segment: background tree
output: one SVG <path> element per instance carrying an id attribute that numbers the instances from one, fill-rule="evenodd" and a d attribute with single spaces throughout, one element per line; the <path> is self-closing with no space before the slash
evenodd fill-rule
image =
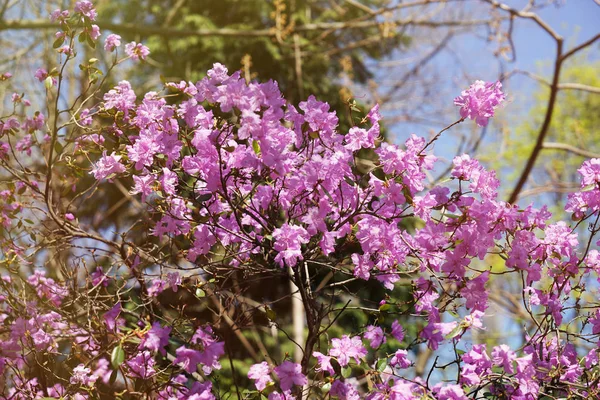
<path id="1" fill-rule="evenodd" d="M 589 60 L 580 56 L 563 71 L 563 84 L 557 98 L 556 109 L 552 119 L 539 161 L 532 172 L 533 185 L 522 193 L 521 196 L 533 196 L 543 194 L 555 202 L 554 210 L 558 211 L 564 207 L 567 193 L 571 192 L 577 185 L 577 175 L 576 170 L 585 158 L 595 157 L 600 152 L 594 134 L 600 118 L 594 110 L 600 106 L 600 80 L 597 73 L 599 65 L 597 61 Z M 548 80 L 538 75 L 528 73 L 528 75 L 541 83 L 536 94 L 536 104 L 530 111 L 528 120 L 516 128 L 512 134 L 506 136 L 501 148 L 507 150 L 499 155 L 495 152 L 495 167 L 502 168 L 506 158 L 510 158 L 522 166 L 531 153 L 537 133 L 536 128 L 542 124 L 544 107 L 550 90 Z M 520 170 L 515 167 L 512 176 L 513 180 Z"/>

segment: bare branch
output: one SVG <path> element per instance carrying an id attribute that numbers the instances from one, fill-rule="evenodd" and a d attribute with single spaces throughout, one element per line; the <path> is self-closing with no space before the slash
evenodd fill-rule
<path id="1" fill-rule="evenodd" d="M 494 0 L 484 0 L 488 3 L 499 9 L 503 10 L 507 12 L 512 16 L 532 20 L 552 37 L 555 41 L 562 41 L 562 37 L 555 31 L 544 21 L 536 14 L 532 12 L 526 11 L 519 11 L 512 8 L 505 4 L 498 2 Z"/>
<path id="2" fill-rule="evenodd" d="M 544 142 L 542 146 L 545 149 L 552 149 L 561 150 L 573 153 L 584 157 L 591 158 L 600 158 L 600 154 L 584 150 L 568 144 L 563 143 L 551 142 Z"/>
<path id="3" fill-rule="evenodd" d="M 561 83 L 557 86 L 559 90 L 572 90 L 583 91 L 593 93 L 600 94 L 600 87 L 596 87 L 577 83 Z M 546 86 L 550 87 L 551 83 L 542 77 L 536 74 L 523 70 L 515 70 L 510 73 L 504 76 L 503 79 L 506 79 L 515 74 L 521 74 L 529 77 L 541 83 Z"/>
<path id="4" fill-rule="evenodd" d="M 275 29 L 233 29 L 229 28 L 207 29 L 181 29 L 126 23 L 116 23 L 102 20 L 97 22 L 98 26 L 103 29 L 118 33 L 140 34 L 150 36 L 155 35 L 174 38 L 193 37 L 212 37 L 216 36 L 225 37 L 254 38 L 259 37 L 274 37 L 278 34 Z M 382 23 L 377 20 L 368 20 L 366 21 L 332 22 L 318 23 L 313 23 L 297 26 L 293 29 L 292 33 L 315 31 L 351 29 L 364 29 L 378 26 Z M 409 25 L 429 27 L 472 26 L 485 25 L 489 23 L 488 19 L 466 21 L 460 20 L 432 21 L 434 20 L 408 18 L 389 21 L 389 23 L 399 26 Z M 59 24 L 46 20 L 36 19 L 32 20 L 10 20 L 0 21 L 0 30 L 24 30 L 59 29 Z"/>
<path id="5" fill-rule="evenodd" d="M 564 83 L 559 85 L 559 89 L 562 90 L 573 90 L 590 92 L 591 93 L 600 94 L 600 87 L 596 87 L 582 84 L 574 83 Z"/>
<path id="6" fill-rule="evenodd" d="M 412 69 L 405 73 L 403 77 L 394 85 L 382 99 L 381 102 L 385 103 L 390 100 L 395 92 L 404 86 L 405 83 L 413 76 L 417 74 L 419 70 L 425 66 L 430 61 L 445 48 L 452 38 L 455 33 L 451 32 L 446 35 L 446 36 L 437 46 L 417 63 Z"/>
<path id="7" fill-rule="evenodd" d="M 593 37 L 585 42 L 577 46 L 566 53 L 562 56 L 561 61 L 563 61 L 570 57 L 579 51 L 589 46 L 595 42 L 595 41 L 600 39 L 600 34 L 597 34 L 597 35 Z"/>

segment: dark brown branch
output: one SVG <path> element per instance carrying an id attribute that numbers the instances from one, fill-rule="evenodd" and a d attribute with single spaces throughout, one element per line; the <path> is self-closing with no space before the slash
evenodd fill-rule
<path id="1" fill-rule="evenodd" d="M 557 51 L 557 56 L 554 68 L 553 77 L 550 87 L 550 94 L 544 120 L 538 134 L 536 142 L 531 154 L 528 159 L 524 169 L 507 202 L 512 204 L 516 201 L 528 178 L 542 149 L 544 141 L 549 130 L 558 92 L 560 72 L 562 66 L 561 57 L 563 43 L 562 39 L 556 39 Z"/>
<path id="2" fill-rule="evenodd" d="M 512 16 L 532 20 L 552 37 L 556 44 L 556 59 L 554 67 L 553 76 L 550 86 L 550 94 L 544 120 L 538 134 L 535 145 L 529 158 L 519 179 L 508 200 L 508 203 L 515 203 L 529 176 L 541 151 L 546 136 L 549 130 L 559 88 L 559 78 L 563 60 L 563 38 L 557 33 L 544 21 L 536 14 L 528 11 L 519 11 L 494 0 L 484 0 L 493 6 L 507 12 Z"/>
<path id="3" fill-rule="evenodd" d="M 494 0 L 484 0 L 493 6 L 509 13 L 511 16 L 526 19 L 530 19 L 532 20 L 545 31 L 556 40 L 562 40 L 562 37 L 557 33 L 544 21 L 536 14 L 532 12 L 526 11 L 519 11 L 512 8 L 504 4 L 498 2 Z"/>
<path id="4" fill-rule="evenodd" d="M 600 39 L 600 34 L 598 34 L 595 36 L 583 43 L 570 50 L 562 56 L 561 61 L 563 61 L 570 57 L 579 51 L 587 47 L 595 42 L 595 41 Z"/>

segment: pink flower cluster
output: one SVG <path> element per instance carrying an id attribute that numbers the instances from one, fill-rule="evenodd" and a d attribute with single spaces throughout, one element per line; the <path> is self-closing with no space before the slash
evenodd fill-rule
<path id="1" fill-rule="evenodd" d="M 91 399 L 116 382 L 126 388 L 143 388 L 148 398 L 216 400 L 222 356 L 231 352 L 212 325 L 182 316 L 183 310 L 161 316 L 151 310 L 164 294 L 177 293 L 200 305 L 208 296 L 223 308 L 221 294 L 207 293 L 204 277 L 240 272 L 292 279 L 311 307 L 305 319 L 313 324 L 302 364 L 290 361 L 288 354 L 263 360 L 257 355 L 244 381 L 270 400 L 301 398 L 301 393 L 343 399 L 393 400 L 490 398 L 528 400 L 550 395 L 557 398 L 598 398 L 600 311 L 597 303 L 600 256 L 594 236 L 600 231 L 600 160 L 587 160 L 580 169 L 582 191 L 570 195 L 566 210 L 572 213 L 577 225 L 551 221 L 547 208 L 520 207 L 498 200 L 499 181 L 494 173 L 466 154 L 454 158 L 448 181 L 433 184 L 426 178 L 437 162 L 424 139 L 412 134 L 403 145 L 381 143 L 379 106 L 375 105 L 361 123 L 342 133 L 331 107 L 312 96 L 295 106 L 285 101 L 276 82 L 249 82 L 217 63 L 200 82 L 166 83 L 164 92 L 149 92 L 138 99 L 130 82 L 123 81 L 103 95 L 103 102 L 80 111 L 73 119 L 71 141 L 56 147 L 57 131 L 46 139 L 37 138 L 47 128 L 43 114 L 1 118 L 0 136 L 16 135 L 20 139 L 0 144 L 0 159 L 7 164 L 14 151 L 31 155 L 46 151 L 48 140 L 71 161 L 81 154 L 96 158 L 90 173 L 100 185 L 115 179 L 144 203 L 145 234 L 177 250 L 166 255 L 151 244 L 134 247 L 123 234 L 121 244 L 85 231 L 87 225 L 67 209 L 49 214 L 42 227 L 67 237 L 73 249 L 80 249 L 84 240 L 97 241 L 107 246 L 89 251 L 120 257 L 116 273 L 100 264 L 83 280 L 76 270 L 63 279 L 38 269 L 23 279 L 11 264 L 34 264 L 39 258 L 2 235 L 0 242 L 9 271 L 0 279 L 0 347 L 1 400 L 53 397 Z M 0 217 L 9 234 L 25 238 L 27 218 L 55 202 L 26 169 L 22 175 L 9 171 L 19 179 L 0 192 Z M 385 298 L 376 309 L 366 308 L 365 321 L 352 332 L 331 334 L 331 327 L 346 307 L 326 309 L 312 291 L 329 291 L 335 299 L 339 286 L 355 282 L 381 285 Z M 493 345 L 472 343 L 473 330 L 485 330 L 491 287 L 504 283 L 514 289 L 509 299 L 498 303 L 518 308 L 524 328 L 517 340 Z M 476 82 L 454 100 L 463 117 L 485 126 L 505 97 L 499 83 Z M 427 348 L 438 355 L 450 349 L 450 362 L 434 362 L 427 375 L 417 376 L 417 355 Z M 61 375 L 38 378 L 36 360 L 64 360 Z M 191 284 L 165 264 L 170 258 L 200 272 L 198 280 Z M 78 1 L 74 11 L 87 25 L 98 16 L 90 1 Z M 345 279 L 317 289 L 309 274 L 323 272 Z M 124 51 L 133 60 L 146 58 L 147 47 L 131 41 Z M 357 159 L 361 149 L 372 149 L 374 169 L 362 170 Z M 409 281 L 409 300 L 399 300 L 392 292 L 401 281 Z M 58 10 L 51 15 L 68 32 L 69 12 Z M 111 34 L 105 41 L 105 51 L 115 51 L 122 38 Z M 246 338 L 225 310 L 218 312 L 233 331 Z M 35 77 L 51 84 L 52 73 L 39 69 Z M 41 248 L 50 241 L 34 234 L 28 238 Z M 576 226 L 588 223 L 590 235 L 583 239 Z M 100 34 L 91 28 L 87 32 L 93 42 Z M 12 102 L 25 104 L 25 99 L 16 93 Z M 267 307 L 255 302 L 273 320 Z M 80 173 L 85 163 L 72 168 Z"/>
<path id="2" fill-rule="evenodd" d="M 460 114 L 462 118 L 468 118 L 476 121 L 477 124 L 482 127 L 487 125 L 489 118 L 493 117 L 495 109 L 505 100 L 506 96 L 502 91 L 502 84 L 499 82 L 486 82 L 478 80 L 473 84 L 459 96 L 454 99 L 454 104 L 460 107 Z"/>

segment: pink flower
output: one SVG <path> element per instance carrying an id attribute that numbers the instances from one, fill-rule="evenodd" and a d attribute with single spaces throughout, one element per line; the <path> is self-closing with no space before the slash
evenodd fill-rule
<path id="1" fill-rule="evenodd" d="M 438 394 L 437 399 L 442 400 L 466 400 L 468 399 L 463 390 L 459 385 L 453 385 L 449 385 L 445 386 L 439 390 Z"/>
<path id="2" fill-rule="evenodd" d="M 92 374 L 90 368 L 86 368 L 83 364 L 79 364 L 78 366 L 73 369 L 73 374 L 70 379 L 70 384 L 81 384 L 87 386 L 93 386 L 98 377 Z"/>
<path id="3" fill-rule="evenodd" d="M 95 271 L 90 274 L 90 276 L 92 280 L 92 285 L 94 286 L 101 285 L 105 287 L 109 286 L 109 279 L 102 269 L 101 267 L 97 267 Z"/>
<path id="4" fill-rule="evenodd" d="M 120 302 L 117 302 L 109 311 L 104 314 L 104 321 L 108 330 L 115 331 L 119 326 L 123 326 L 125 322 L 123 318 L 119 318 L 120 313 L 122 309 Z"/>
<path id="5" fill-rule="evenodd" d="M 111 52 L 121 45 L 121 38 L 119 35 L 115 34 L 112 34 L 108 35 L 105 41 L 104 46 L 105 51 Z"/>
<path id="6" fill-rule="evenodd" d="M 79 118 L 79 123 L 83 126 L 91 126 L 92 122 L 93 122 L 92 117 L 89 115 L 90 111 L 90 110 L 86 108 L 81 111 Z"/>
<path id="7" fill-rule="evenodd" d="M 135 106 L 136 96 L 132 89 L 131 84 L 127 81 L 121 81 L 115 88 L 110 90 L 104 96 L 104 108 L 107 110 L 115 109 L 124 113 L 127 114 L 129 110 Z"/>
<path id="8" fill-rule="evenodd" d="M 151 174 L 146 175 L 142 176 L 133 175 L 134 187 L 130 193 L 135 194 L 142 193 L 142 201 L 145 201 L 146 197 L 153 191 L 152 186 L 156 180 L 155 176 Z"/>
<path id="9" fill-rule="evenodd" d="M 513 373 L 513 367 L 512 362 L 517 358 L 515 352 L 512 351 L 507 345 L 503 344 L 495 347 L 492 351 L 492 360 L 495 365 L 502 366 L 507 373 Z"/>
<path id="10" fill-rule="evenodd" d="M 178 177 L 176 173 L 165 167 L 162 171 L 164 173 L 160 178 L 160 182 L 164 192 L 168 195 L 176 195 L 176 190 L 178 183 Z"/>
<path id="11" fill-rule="evenodd" d="M 275 257 L 275 261 L 282 267 L 284 266 L 284 261 L 287 266 L 294 267 L 296 264 L 298 259 L 302 260 L 301 245 L 309 242 L 309 234 L 303 227 L 286 223 L 280 228 L 275 229 L 273 232 L 273 237 L 275 241 L 273 248 L 280 253 Z"/>
<path id="12" fill-rule="evenodd" d="M 196 372 L 197 366 L 201 361 L 201 352 L 193 349 L 189 349 L 183 346 L 176 349 L 176 357 L 173 361 L 173 364 L 179 365 L 181 367 L 188 373 Z"/>
<path id="13" fill-rule="evenodd" d="M 397 320 L 394 320 L 391 327 L 392 330 L 391 333 L 394 338 L 400 342 L 402 342 L 404 338 L 404 334 L 402 326 L 401 326 Z"/>
<path id="14" fill-rule="evenodd" d="M 466 299 L 465 307 L 469 309 L 478 310 L 484 312 L 487 308 L 488 295 L 485 286 L 488 280 L 489 272 L 487 271 L 474 278 L 469 280 L 461 291 L 461 295 Z"/>
<path id="15" fill-rule="evenodd" d="M 32 139 L 32 135 L 27 135 L 24 137 L 16 143 L 15 148 L 18 151 L 24 152 L 28 155 L 31 155 Z"/>
<path id="16" fill-rule="evenodd" d="M 63 10 L 57 9 L 52 12 L 51 11 L 50 17 L 51 21 L 56 22 L 58 22 L 62 24 L 69 18 L 69 11 L 67 10 Z"/>
<path id="17" fill-rule="evenodd" d="M 167 283 L 165 280 L 159 279 L 153 279 L 150 284 L 147 291 L 149 296 L 154 297 L 158 296 L 161 293 L 167 288 Z"/>
<path id="18" fill-rule="evenodd" d="M 345 147 L 353 152 L 362 148 L 371 148 L 375 147 L 375 140 L 377 137 L 370 136 L 368 131 L 364 129 L 357 127 L 352 127 L 349 132 L 345 135 L 345 139 L 346 143 Z"/>
<path id="19" fill-rule="evenodd" d="M 593 158 L 595 159 L 586 160 L 582 165 L 577 171 L 582 176 L 581 183 L 581 187 L 585 187 L 593 184 L 595 185 L 600 182 L 600 158 Z"/>
<path id="20" fill-rule="evenodd" d="M 38 68 L 35 73 L 34 76 L 35 78 L 39 80 L 39 82 L 43 82 L 48 76 L 48 73 L 46 69 L 42 68 Z"/>
<path id="21" fill-rule="evenodd" d="M 272 382 L 272 379 L 270 375 L 270 369 L 267 362 L 260 362 L 262 363 L 252 365 L 249 370 L 248 374 L 248 378 L 254 380 L 257 390 L 261 391 L 265 389 L 268 383 Z"/>
<path id="22" fill-rule="evenodd" d="M 76 2 L 74 10 L 77 13 L 79 13 L 93 21 L 97 18 L 97 13 L 93 6 L 93 5 L 90 1 L 86 0 L 84 0 Z"/>
<path id="23" fill-rule="evenodd" d="M 125 172 L 125 166 L 119 162 L 122 156 L 117 155 L 113 152 L 110 156 L 106 154 L 106 151 L 104 151 L 102 156 L 90 173 L 94 176 L 96 180 L 101 180 L 113 175 L 119 174 Z"/>
<path id="24" fill-rule="evenodd" d="M 71 213 L 67 213 L 63 216 L 65 216 L 65 219 L 69 221 L 73 221 L 75 218 L 73 214 Z"/>
<path id="25" fill-rule="evenodd" d="M 336 380 L 332 383 L 329 395 L 334 396 L 341 400 L 357 400 L 362 399 L 360 395 L 354 387 L 348 382 L 343 382 Z"/>
<path id="26" fill-rule="evenodd" d="M 336 374 L 331 364 L 331 357 L 325 355 L 319 352 L 315 351 L 312 355 L 317 358 L 318 363 L 319 365 L 317 369 L 316 370 L 317 372 L 324 371 L 328 372 L 331 376 L 332 375 Z"/>
<path id="27" fill-rule="evenodd" d="M 295 385 L 302 386 L 306 385 L 308 381 L 307 377 L 301 372 L 301 367 L 299 364 L 288 361 L 284 361 L 282 364 L 274 368 L 274 370 L 280 381 L 280 386 L 284 391 L 289 390 Z"/>
<path id="28" fill-rule="evenodd" d="M 360 363 L 360 359 L 367 355 L 367 351 L 364 347 L 360 338 L 356 336 L 351 338 L 347 335 L 343 335 L 341 339 L 337 338 L 332 339 L 331 343 L 331 347 L 329 351 L 329 355 L 337 358 L 337 360 L 341 367 L 345 367 L 349 362 L 351 358 L 354 358 L 357 363 Z"/>
<path id="29" fill-rule="evenodd" d="M 147 351 L 140 352 L 135 356 L 126 362 L 126 364 L 129 368 L 132 376 L 137 378 L 146 379 L 150 377 L 156 373 L 153 367 L 154 367 L 156 363 L 151 353 Z"/>
<path id="30" fill-rule="evenodd" d="M 149 330 L 143 338 L 140 343 L 140 347 L 147 349 L 155 353 L 159 352 L 164 355 L 166 354 L 165 348 L 168 344 L 169 340 L 169 335 L 172 329 L 169 327 L 162 328 L 159 322 L 154 322 L 151 329 Z"/>
<path id="31" fill-rule="evenodd" d="M 94 25 L 91 26 L 91 30 L 86 29 L 85 32 L 87 32 L 93 41 L 97 40 L 100 35 L 100 31 L 99 26 L 94 24 Z"/>
<path id="32" fill-rule="evenodd" d="M 378 348 L 381 344 L 386 342 L 386 339 L 384 335 L 383 330 L 379 327 L 374 326 L 370 324 L 367 328 L 367 330 L 363 336 L 365 340 L 370 340 L 370 346 L 374 349 Z"/>
<path id="33" fill-rule="evenodd" d="M 74 53 L 71 47 L 67 45 L 64 45 L 57 50 L 58 52 L 66 55 L 69 56 L 73 55 Z"/>
<path id="34" fill-rule="evenodd" d="M 150 53 L 149 49 L 145 45 L 135 42 L 131 42 L 125 45 L 125 52 L 131 59 L 136 61 L 140 59 L 144 61 Z"/>
<path id="35" fill-rule="evenodd" d="M 399 349 L 401 350 L 397 350 L 393 357 L 392 357 L 390 361 L 390 365 L 393 367 L 403 368 L 407 368 L 412 364 L 411 361 L 407 359 L 408 352 L 405 350 Z"/>
<path id="36" fill-rule="evenodd" d="M 486 126 L 489 118 L 493 117 L 495 109 L 505 100 L 506 96 L 501 90 L 502 85 L 499 81 L 487 83 L 478 79 L 466 90 L 461 92 L 461 95 L 454 99 L 454 104 L 461 107 L 460 114 L 462 118 L 468 118 L 476 121 L 479 126 Z"/>

